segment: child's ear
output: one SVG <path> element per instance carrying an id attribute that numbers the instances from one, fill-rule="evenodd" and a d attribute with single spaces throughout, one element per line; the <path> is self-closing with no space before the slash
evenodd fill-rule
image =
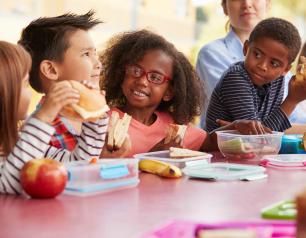
<path id="1" fill-rule="evenodd" d="M 249 48 L 249 42 L 247 39 L 244 43 L 243 48 L 243 53 L 245 57 Z"/>
<path id="2" fill-rule="evenodd" d="M 56 67 L 55 63 L 49 60 L 43 60 L 40 64 L 40 73 L 46 78 L 52 80 L 58 80 L 59 76 L 57 67 Z"/>
<path id="3" fill-rule="evenodd" d="M 174 91 L 172 87 L 170 86 L 169 86 L 163 97 L 163 101 L 170 101 L 172 99 L 174 95 Z"/>

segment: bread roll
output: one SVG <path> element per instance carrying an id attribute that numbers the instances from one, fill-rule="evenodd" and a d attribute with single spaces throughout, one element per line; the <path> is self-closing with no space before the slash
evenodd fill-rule
<path id="1" fill-rule="evenodd" d="M 78 90 L 80 94 L 80 98 L 78 104 L 72 104 L 65 107 L 61 110 L 60 114 L 65 117 L 72 120 L 81 121 L 95 121 L 99 118 L 103 116 L 109 109 L 108 105 L 106 103 L 105 97 L 101 94 L 99 90 L 91 89 L 80 83 L 76 81 L 68 81 L 71 87 Z"/>

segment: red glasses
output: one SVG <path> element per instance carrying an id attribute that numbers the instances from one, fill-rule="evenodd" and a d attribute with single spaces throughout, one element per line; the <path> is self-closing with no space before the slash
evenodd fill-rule
<path id="1" fill-rule="evenodd" d="M 152 71 L 153 72 L 147 72 L 139 66 L 135 65 L 128 65 L 130 66 L 126 66 L 126 74 L 133 77 L 138 78 L 143 77 L 141 76 L 145 75 L 148 81 L 155 84 L 162 84 L 166 81 L 172 80 L 171 79 L 171 78 L 160 73 Z"/>

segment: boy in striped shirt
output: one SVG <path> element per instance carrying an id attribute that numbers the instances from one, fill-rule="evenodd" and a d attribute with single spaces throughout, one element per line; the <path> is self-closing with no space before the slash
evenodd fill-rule
<path id="1" fill-rule="evenodd" d="M 276 131 L 283 131 L 292 126 L 291 125 L 288 118 L 298 103 L 306 99 L 306 83 L 297 81 L 293 76 L 290 82 L 288 95 L 283 102 L 284 86 L 284 76 L 291 68 L 292 64 L 296 57 L 301 46 L 301 39 L 298 31 L 294 25 L 287 21 L 277 18 L 270 18 L 260 22 L 254 29 L 251 34 L 249 40 L 245 42 L 244 47 L 245 61 L 233 64 L 223 75 L 213 92 L 207 112 L 206 122 L 208 131 L 212 131 L 220 127 L 217 120 L 229 121 L 229 122 L 242 119 L 259 121 L 265 126 Z"/>
<path id="2" fill-rule="evenodd" d="M 55 17 L 47 17 L 39 18 L 31 22 L 27 27 L 23 29 L 19 42 L 31 55 L 33 63 L 29 80 L 32 87 L 39 93 L 47 94 L 52 86 L 58 82 L 64 80 L 86 81 L 96 87 L 99 87 L 99 78 L 101 70 L 101 65 L 96 52 L 96 48 L 90 36 L 88 31 L 102 22 L 93 18 L 94 12 L 91 11 L 83 15 L 67 14 Z M 59 115 L 50 123 L 54 129 L 54 133 L 50 141 L 50 145 L 59 148 L 65 149 L 72 151 L 82 139 L 81 132 L 85 130 L 87 135 L 91 134 L 88 124 L 68 119 Z M 108 122 L 108 118 L 104 118 L 100 125 L 99 132 L 104 143 Z M 100 157 L 95 153 L 91 153 L 87 151 L 89 157 Z M 44 100 L 44 96 L 37 108 L 39 109 Z M 93 144 L 95 138 L 91 138 Z"/>

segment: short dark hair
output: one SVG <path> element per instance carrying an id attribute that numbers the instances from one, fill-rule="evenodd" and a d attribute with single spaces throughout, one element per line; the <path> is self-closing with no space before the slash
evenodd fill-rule
<path id="1" fill-rule="evenodd" d="M 54 17 L 45 17 L 39 18 L 31 22 L 27 27 L 23 29 L 19 43 L 30 53 L 33 62 L 32 69 L 30 73 L 30 84 L 37 92 L 43 92 L 42 85 L 39 75 L 40 64 L 44 59 L 53 60 L 59 62 L 63 59 L 64 52 L 69 48 L 69 35 L 79 29 L 87 31 L 102 21 L 93 18 L 95 11 L 90 11 L 83 15 L 80 15 L 69 13 Z"/>
<path id="2" fill-rule="evenodd" d="M 117 35 L 110 39 L 104 52 L 101 53 L 100 58 L 103 68 L 101 84 L 101 88 L 106 90 L 106 100 L 110 106 L 121 107 L 125 105 L 126 100 L 121 88 L 125 75 L 125 65 L 138 63 L 144 56 L 148 52 L 152 50 L 161 50 L 173 59 L 173 71 L 171 83 L 174 91 L 174 97 L 169 101 L 162 101 L 156 110 L 163 111 L 168 111 L 172 116 L 176 123 L 181 124 L 191 122 L 196 116 L 200 115 L 203 105 L 204 100 L 202 83 L 199 79 L 194 69 L 184 54 L 178 51 L 174 46 L 163 37 L 148 30 L 140 30 L 138 31 L 125 32 Z"/>
<path id="3" fill-rule="evenodd" d="M 298 29 L 290 22 L 283 19 L 277 18 L 268 18 L 258 23 L 250 35 L 249 40 L 250 43 L 257 40 L 259 38 L 266 37 L 274 40 L 282 44 L 289 49 L 289 56 L 288 60 L 290 64 L 293 62 L 299 52 L 301 45 L 301 38 L 299 34 Z"/>

